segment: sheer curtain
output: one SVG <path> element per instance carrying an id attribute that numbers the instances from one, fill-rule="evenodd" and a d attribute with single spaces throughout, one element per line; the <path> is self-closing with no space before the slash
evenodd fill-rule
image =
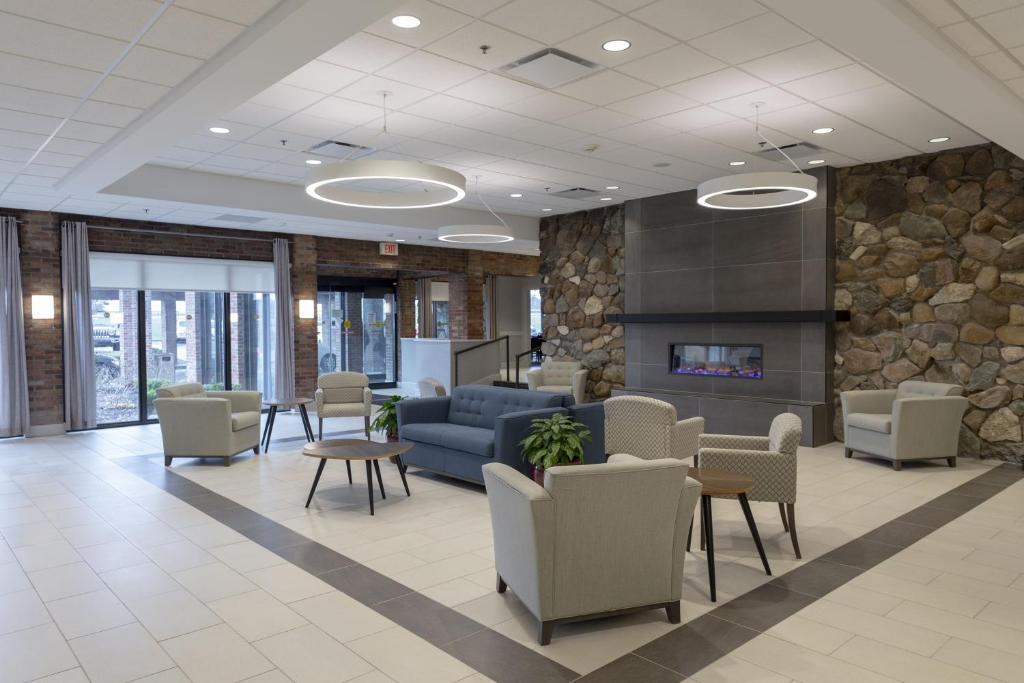
<path id="1" fill-rule="evenodd" d="M 0 216 L 0 437 L 28 435 L 30 427 L 24 330 L 24 320 L 17 222 L 13 217 Z"/>
<path id="2" fill-rule="evenodd" d="M 73 430 L 94 428 L 96 424 L 96 401 L 90 285 L 89 253 L 87 227 L 85 222 L 75 221 L 62 221 L 61 227 L 62 245 L 61 254 L 63 301 L 64 371 L 65 417 L 67 428 Z"/>
<path id="3" fill-rule="evenodd" d="M 276 308 L 276 361 L 274 365 L 274 391 L 278 397 L 291 397 L 295 395 L 294 340 L 292 305 L 292 294 L 290 278 L 290 254 L 288 240 L 283 238 L 276 238 L 273 243 L 274 265 L 274 277 Z"/>

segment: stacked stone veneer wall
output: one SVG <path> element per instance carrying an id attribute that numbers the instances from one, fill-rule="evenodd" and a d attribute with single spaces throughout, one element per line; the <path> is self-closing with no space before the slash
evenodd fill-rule
<path id="1" fill-rule="evenodd" d="M 624 206 L 618 205 L 605 208 L 542 219 L 540 227 L 543 326 L 544 334 L 543 355 L 559 360 L 580 360 L 588 370 L 587 395 L 593 399 L 608 398 L 613 388 L 624 386 L 625 372 L 624 327 L 606 322 L 606 314 L 622 313 L 624 306 Z"/>
<path id="2" fill-rule="evenodd" d="M 851 322 L 836 326 L 836 433 L 841 439 L 842 427 L 837 395 L 843 390 L 889 388 L 909 378 L 961 384 L 971 404 L 961 429 L 961 453 L 1018 460 L 1023 456 L 1022 421 L 1024 414 L 1024 162 L 996 145 L 989 145 L 838 170 L 836 235 L 837 245 L 835 308 L 851 310 Z"/>

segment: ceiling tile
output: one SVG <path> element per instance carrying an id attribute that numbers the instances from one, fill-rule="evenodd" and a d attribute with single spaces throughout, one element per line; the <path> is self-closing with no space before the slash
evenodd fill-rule
<path id="1" fill-rule="evenodd" d="M 955 0 L 957 5 L 971 17 L 977 17 L 999 11 L 1022 5 L 1022 0 Z"/>
<path id="2" fill-rule="evenodd" d="M 609 104 L 607 108 L 644 119 L 650 119 L 691 107 L 699 103 L 689 99 L 665 90 L 659 90 Z"/>
<path id="3" fill-rule="evenodd" d="M 680 44 L 662 51 L 620 66 L 618 70 L 639 79 L 661 86 L 673 84 L 718 70 L 726 65 L 722 62 L 684 44 Z"/>
<path id="4" fill-rule="evenodd" d="M 237 157 L 268 162 L 278 161 L 290 156 L 293 152 L 283 146 L 264 146 L 255 144 L 241 143 L 230 147 L 225 153 L 232 156 Z"/>
<path id="5" fill-rule="evenodd" d="M 322 141 L 324 137 L 316 136 L 308 136 L 277 128 L 267 128 L 246 139 L 248 143 L 270 147 L 280 145 L 284 148 L 293 152 L 304 150 Z M 281 145 L 282 140 L 287 144 Z"/>
<path id="6" fill-rule="evenodd" d="M 3 14 L 0 23 L 0 40 L 5 52 L 49 61 L 53 61 L 101 72 L 116 58 L 128 43 L 122 41 L 9 14 Z"/>
<path id="7" fill-rule="evenodd" d="M 742 64 L 740 68 L 770 83 L 779 84 L 850 64 L 851 60 L 832 48 L 819 41 L 815 41 Z"/>
<path id="8" fill-rule="evenodd" d="M 541 145 L 549 145 L 567 142 L 583 136 L 583 133 L 558 125 L 547 123 L 536 123 L 527 127 L 507 133 L 511 137 Z"/>
<path id="9" fill-rule="evenodd" d="M 566 118 L 559 121 L 560 124 L 582 131 L 590 133 L 597 133 L 638 122 L 636 117 L 602 108 L 595 108 Z"/>
<path id="10" fill-rule="evenodd" d="M 650 91 L 655 88 L 651 85 L 612 70 L 606 70 L 556 89 L 560 93 L 597 105 L 604 105 L 613 101 L 626 98 Z"/>
<path id="11" fill-rule="evenodd" d="M 302 111 L 275 124 L 276 128 L 285 131 L 321 139 L 321 140 L 335 136 L 351 128 L 352 124 L 347 122 L 311 115 Z"/>
<path id="12" fill-rule="evenodd" d="M 553 121 L 582 112 L 591 108 L 591 105 L 569 97 L 552 92 L 542 92 L 544 93 L 526 99 L 509 103 L 506 108 L 517 113 L 546 121 Z"/>
<path id="13" fill-rule="evenodd" d="M 414 0 L 395 9 L 365 29 L 369 33 L 415 47 L 423 47 L 456 30 L 472 21 L 471 17 L 427 0 Z M 391 22 L 391 18 L 398 15 L 410 15 L 418 17 L 422 23 L 414 29 L 405 29 L 394 26 Z"/>
<path id="14" fill-rule="evenodd" d="M 221 50 L 244 30 L 243 26 L 207 15 L 197 13 L 172 5 L 143 36 L 140 43 L 152 47 L 207 60 Z"/>
<path id="15" fill-rule="evenodd" d="M 613 19 L 617 16 L 615 12 L 590 0 L 559 0 L 555 3 L 548 0 L 515 0 L 486 16 L 487 21 L 548 45 L 553 45 L 571 36 Z"/>
<path id="16" fill-rule="evenodd" d="M 682 133 L 668 138 L 664 138 L 650 144 L 664 153 L 723 170 L 733 171 L 737 167 L 729 167 L 731 161 L 744 161 L 743 171 L 778 170 L 781 165 L 752 154 L 686 133 Z"/>
<path id="17" fill-rule="evenodd" d="M 970 56 L 975 56 L 998 50 L 998 45 L 994 42 L 972 23 L 965 21 L 947 26 L 941 29 L 944 34 Z"/>
<path id="18" fill-rule="evenodd" d="M 159 158 L 163 161 L 173 161 L 178 166 L 185 165 L 189 166 L 196 163 L 200 163 L 214 155 L 209 152 L 190 149 L 178 146 L 175 146 L 163 151 Z"/>
<path id="19" fill-rule="evenodd" d="M 707 53 L 730 64 L 738 64 L 811 41 L 813 37 L 776 14 L 767 14 L 762 16 L 755 17 L 707 35 L 691 40 L 690 44 Z"/>
<path id="20" fill-rule="evenodd" d="M 1024 4 L 1016 7 L 978 18 L 977 22 L 1005 48 L 1014 48 L 1024 45 Z"/>
<path id="21" fill-rule="evenodd" d="M 202 64 L 201 60 L 195 58 L 137 45 L 130 52 L 113 73 L 126 77 L 172 87 L 179 84 Z"/>
<path id="22" fill-rule="evenodd" d="M 883 83 L 883 79 L 859 64 L 852 64 L 841 68 L 789 82 L 780 87 L 811 101 L 843 94 L 874 86 Z"/>
<path id="23" fill-rule="evenodd" d="M 62 117 L 69 116 L 74 110 L 77 104 L 77 98 L 26 88 L 2 85 L 0 89 L 0 101 L 5 108 L 17 111 L 56 117 Z"/>
<path id="24" fill-rule="evenodd" d="M 916 10 L 926 19 L 934 25 L 940 27 L 955 23 L 963 20 L 963 16 L 949 0 L 904 0 Z"/>
<path id="25" fill-rule="evenodd" d="M 461 125 L 477 130 L 481 130 L 497 134 L 501 134 L 531 125 L 536 122 L 531 119 L 509 112 L 490 109 L 488 111 L 464 120 Z"/>
<path id="26" fill-rule="evenodd" d="M 341 66 L 366 72 L 374 72 L 412 52 L 413 48 L 366 33 L 358 33 L 348 38 L 338 45 L 320 56 L 320 60 Z"/>
<path id="27" fill-rule="evenodd" d="M 435 0 L 439 3 L 449 8 L 469 15 L 478 17 L 490 12 L 508 1 L 509 0 Z"/>
<path id="28" fill-rule="evenodd" d="M 805 100 L 778 88 L 771 87 L 713 103 L 715 108 L 742 118 L 754 118 L 755 112 L 754 103 L 759 103 L 758 109 L 762 114 L 767 112 L 774 111 L 802 104 Z"/>
<path id="29" fill-rule="evenodd" d="M 764 13 L 766 9 L 753 0 L 731 0 L 724 2 L 717 0 L 660 0 L 633 13 L 634 18 L 644 22 L 681 40 L 688 40 L 726 27 Z"/>
<path id="30" fill-rule="evenodd" d="M 259 127 L 269 126 L 295 112 L 248 102 L 221 116 L 224 120 Z"/>
<path id="31" fill-rule="evenodd" d="M 382 109 L 379 105 L 375 106 L 338 97 L 330 96 L 305 109 L 302 113 L 337 121 L 338 128 L 342 129 L 345 124 L 361 125 L 382 116 Z"/>
<path id="32" fill-rule="evenodd" d="M 403 112 L 440 121 L 459 122 L 471 117 L 485 114 L 491 110 L 485 106 L 443 94 L 437 94 L 406 108 Z"/>
<path id="33" fill-rule="evenodd" d="M 295 113 L 325 98 L 323 93 L 305 89 L 279 82 L 271 86 L 250 99 L 250 103 L 283 110 L 289 113 Z"/>
<path id="34" fill-rule="evenodd" d="M 1024 77 L 1021 78 L 1013 79 L 1006 81 L 1006 85 L 1015 93 L 1022 98 L 1024 98 Z"/>
<path id="35" fill-rule="evenodd" d="M 709 103 L 733 97 L 765 88 L 767 84 L 759 79 L 735 68 L 730 67 L 719 71 L 682 82 L 667 88 L 671 91 L 699 102 Z"/>
<path id="36" fill-rule="evenodd" d="M 540 89 L 496 74 L 485 74 L 479 77 L 448 90 L 447 94 L 481 104 L 492 106 L 500 106 L 516 100 L 534 96 L 544 92 Z"/>
<path id="37" fill-rule="evenodd" d="M 158 3 L 150 1 L 94 0 L 87 2 L 61 2 L 33 0 L 4 0 L 2 11 L 48 23 L 123 41 L 128 41 L 135 37 L 139 30 L 159 8 Z"/>
<path id="38" fill-rule="evenodd" d="M 406 112 L 391 112 L 388 117 L 388 129 L 399 135 L 414 137 L 438 128 L 443 125 L 438 121 L 410 114 Z"/>
<path id="39" fill-rule="evenodd" d="M 118 104 L 142 108 L 149 108 L 168 92 L 169 87 L 116 76 L 108 76 L 100 85 L 93 95 L 93 99 Z"/>
<path id="40" fill-rule="evenodd" d="M 650 4 L 653 0 L 596 0 L 601 4 L 606 6 L 614 10 L 624 13 L 629 13 L 645 5 Z"/>
<path id="41" fill-rule="evenodd" d="M 280 81 L 287 85 L 299 87 L 308 90 L 326 94 L 332 94 L 363 77 L 364 73 L 320 60 L 313 60 Z"/>
<path id="42" fill-rule="evenodd" d="M 337 95 L 342 97 L 380 107 L 384 107 L 385 101 L 382 92 L 387 92 L 386 105 L 389 111 L 400 109 L 428 97 L 434 93 L 425 89 L 376 76 L 368 76 L 342 89 Z"/>
<path id="43" fill-rule="evenodd" d="M 842 117 L 816 104 L 808 103 L 795 107 L 763 115 L 762 120 L 765 125 L 825 148 L 861 161 L 877 161 L 915 154 L 916 150 L 856 122 Z M 810 130 L 821 125 L 834 126 L 836 131 L 826 136 L 812 136 Z M 771 138 L 775 144 L 785 144 Z"/>
<path id="44" fill-rule="evenodd" d="M 686 131 L 718 124 L 734 120 L 734 116 L 708 106 L 700 106 L 656 118 L 654 122 L 679 131 Z"/>
<path id="45" fill-rule="evenodd" d="M 181 7 L 245 25 L 251 25 L 279 3 L 279 0 L 176 0 L 175 4 Z"/>
<path id="46" fill-rule="evenodd" d="M 647 26 L 627 17 L 620 17 L 559 43 L 556 47 L 566 52 L 602 65 L 612 67 L 625 64 L 672 46 L 677 41 Z M 603 49 L 605 41 L 625 39 L 632 44 L 626 51 L 610 52 Z"/>
<path id="47" fill-rule="evenodd" d="M 759 138 L 755 132 L 753 122 L 745 120 L 737 120 L 732 122 L 711 126 L 693 131 L 691 135 L 716 142 L 749 153 L 759 151 Z M 764 125 L 761 128 L 764 135 L 780 146 L 803 141 L 801 137 L 795 137 Z"/>
<path id="48" fill-rule="evenodd" d="M 544 44 L 506 30 L 492 24 L 481 21 L 476 21 L 428 45 L 425 49 L 429 51 L 479 69 L 491 70 L 518 60 L 545 48 Z M 487 45 L 488 49 L 485 55 L 479 48 L 483 45 Z"/>
<path id="49" fill-rule="evenodd" d="M 74 116 L 74 120 L 122 127 L 126 126 L 142 113 L 142 109 L 92 100 L 87 100 Z"/>
<path id="50" fill-rule="evenodd" d="M 999 80 L 1007 80 L 1018 77 L 1024 76 L 1024 69 L 1018 61 L 1013 59 L 1005 51 L 1000 51 L 985 55 L 978 56 L 976 59 L 986 70 Z"/>
<path id="51" fill-rule="evenodd" d="M 436 91 L 443 91 L 481 75 L 480 70 L 449 59 L 422 51 L 417 51 L 378 71 L 377 75 Z"/>
<path id="52" fill-rule="evenodd" d="M 642 121 L 637 123 L 603 132 L 603 136 L 613 140 L 629 144 L 634 144 L 669 136 L 677 132 L 672 129 L 652 121 Z"/>
<path id="53" fill-rule="evenodd" d="M 10 85 L 25 87 L 77 97 L 85 93 L 98 77 L 97 73 L 92 71 L 11 54 L 0 52 L 0 82 Z"/>

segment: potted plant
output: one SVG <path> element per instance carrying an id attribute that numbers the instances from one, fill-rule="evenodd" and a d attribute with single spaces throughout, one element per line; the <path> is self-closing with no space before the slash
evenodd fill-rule
<path id="1" fill-rule="evenodd" d="M 397 404 L 404 398 L 399 395 L 393 395 L 380 405 L 375 418 L 371 424 L 373 430 L 384 434 L 389 442 L 393 442 L 398 441 L 398 429 Z"/>
<path id="2" fill-rule="evenodd" d="M 560 465 L 583 464 L 584 443 L 591 441 L 591 431 L 581 423 L 562 413 L 557 413 L 548 418 L 533 419 L 530 434 L 520 442 L 523 459 L 533 466 L 533 480 L 543 486 L 544 472 L 547 468 Z"/>

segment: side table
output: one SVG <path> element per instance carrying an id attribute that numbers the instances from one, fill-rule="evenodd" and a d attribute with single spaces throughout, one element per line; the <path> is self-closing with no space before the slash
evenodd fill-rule
<path id="1" fill-rule="evenodd" d="M 298 407 L 308 443 L 314 441 L 313 433 L 305 406 L 308 403 L 312 402 L 312 399 L 304 397 L 288 397 L 284 398 L 272 398 L 264 399 L 263 404 L 270 408 L 261 439 L 264 453 L 268 453 L 273 427 L 278 410 L 282 408 L 286 409 Z"/>

